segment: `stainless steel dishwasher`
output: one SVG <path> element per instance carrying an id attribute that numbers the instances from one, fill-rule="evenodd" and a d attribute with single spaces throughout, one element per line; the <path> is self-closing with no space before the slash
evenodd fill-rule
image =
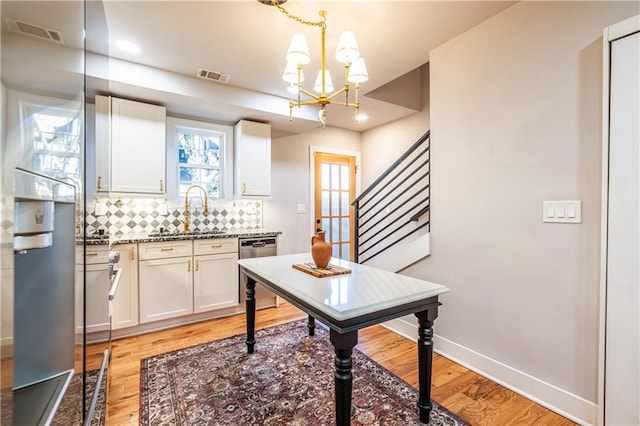
<path id="1" fill-rule="evenodd" d="M 255 237 L 239 238 L 239 259 L 272 256 L 277 255 L 277 236 L 267 236 L 265 237 Z M 278 306 L 279 302 L 278 297 L 258 283 L 256 287 L 256 308 L 259 309 L 274 306 Z M 239 277 L 241 303 L 245 303 L 246 293 L 245 275 L 240 272 Z"/>

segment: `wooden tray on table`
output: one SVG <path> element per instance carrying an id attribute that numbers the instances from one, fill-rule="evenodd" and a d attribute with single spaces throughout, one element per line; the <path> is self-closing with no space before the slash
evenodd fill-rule
<path id="1" fill-rule="evenodd" d="M 326 269 L 322 269 L 318 268 L 312 263 L 304 263 L 302 264 L 293 264 L 292 266 L 293 268 L 319 278 L 323 277 L 327 277 L 339 275 L 350 274 L 351 270 L 350 269 L 334 265 L 328 265 Z"/>

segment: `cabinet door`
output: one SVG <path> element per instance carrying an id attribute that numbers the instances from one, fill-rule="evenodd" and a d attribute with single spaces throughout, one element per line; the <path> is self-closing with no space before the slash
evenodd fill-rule
<path id="1" fill-rule="evenodd" d="M 108 294 L 110 283 L 108 271 L 106 264 L 87 264 L 86 269 L 85 298 L 86 304 L 86 333 L 109 330 Z M 81 330 L 83 318 L 83 298 L 76 296 L 76 328 Z M 78 284 L 82 282 L 83 274 L 83 265 L 76 265 L 76 275 Z"/>
<path id="2" fill-rule="evenodd" d="M 226 253 L 222 254 L 197 256 L 194 259 L 194 310 L 196 313 L 239 305 L 239 285 L 238 276 L 237 253 Z"/>
<path id="3" fill-rule="evenodd" d="M 235 128 L 235 148 L 234 152 L 235 158 L 235 191 L 238 196 L 271 196 L 271 133 L 269 124 L 258 123 L 244 120 L 238 123 Z"/>
<path id="4" fill-rule="evenodd" d="M 115 98 L 111 98 L 111 191 L 118 192 L 145 193 L 165 193 L 165 125 L 166 111 L 164 107 Z"/>
<path id="5" fill-rule="evenodd" d="M 140 319 L 140 324 L 189 314 L 193 312 L 192 257 L 174 258 L 139 261 Z"/>
<path id="6" fill-rule="evenodd" d="M 136 243 L 127 245 L 117 245 L 113 249 L 120 254 L 120 259 L 115 267 L 123 269 L 121 275 L 116 295 L 112 302 L 112 330 L 138 325 L 138 276 L 137 247 Z"/>

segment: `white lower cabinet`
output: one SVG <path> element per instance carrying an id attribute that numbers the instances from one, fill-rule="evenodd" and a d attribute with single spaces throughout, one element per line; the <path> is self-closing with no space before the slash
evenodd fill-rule
<path id="1" fill-rule="evenodd" d="M 77 250 L 76 279 L 76 329 L 81 330 L 85 326 L 86 333 L 105 331 L 109 329 L 108 295 L 110 284 L 108 268 L 107 264 L 109 251 L 108 247 L 94 246 L 88 246 L 86 253 L 86 272 L 82 261 L 84 253 L 80 248 Z M 83 313 L 87 314 L 85 319 Z M 86 303 L 85 309 L 82 307 Z M 83 288 L 85 292 L 83 297 Z"/>
<path id="2" fill-rule="evenodd" d="M 203 312 L 238 305 L 239 301 L 238 274 L 238 269 L 237 262 L 238 258 L 237 249 L 234 253 L 194 256 L 194 263 L 195 267 L 194 274 L 194 313 Z"/>
<path id="3" fill-rule="evenodd" d="M 109 280 L 108 268 L 106 264 L 90 264 L 86 266 L 86 283 L 85 287 L 86 313 L 86 333 L 101 331 L 109 330 L 108 300 Z M 77 268 L 76 272 L 82 276 L 82 264 Z M 77 318 L 82 319 L 82 315 L 77 315 Z"/>
<path id="4" fill-rule="evenodd" d="M 139 249 L 140 324 L 235 306 L 239 305 L 238 266 L 237 267 L 238 253 L 237 239 L 218 239 L 186 240 L 151 243 L 140 243 Z"/>
<path id="5" fill-rule="evenodd" d="M 235 306 L 239 305 L 238 250 L 238 238 L 220 238 L 218 239 L 202 239 L 193 241 L 194 264 L 194 309 L 196 313 Z"/>
<path id="6" fill-rule="evenodd" d="M 116 295 L 112 302 L 112 329 L 114 330 L 139 325 L 138 274 L 137 244 L 127 244 L 125 245 L 115 245 L 112 249 L 120 254 L 120 260 L 114 267 L 123 269 L 122 271 Z"/>
<path id="7" fill-rule="evenodd" d="M 185 315 L 193 313 L 193 299 L 192 240 L 176 241 L 139 244 L 139 279 L 140 301 L 140 323 L 146 323 Z"/>
<path id="8" fill-rule="evenodd" d="M 179 257 L 171 258 L 144 260 L 139 261 L 140 293 L 140 322 L 145 323 L 189 314 L 193 313 L 193 282 L 191 265 L 192 257 Z"/>

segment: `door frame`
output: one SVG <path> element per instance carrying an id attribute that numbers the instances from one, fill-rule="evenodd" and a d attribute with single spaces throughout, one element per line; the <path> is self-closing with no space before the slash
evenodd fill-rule
<path id="1" fill-rule="evenodd" d="M 600 279 L 599 308 L 599 328 L 597 406 L 597 424 L 605 424 L 606 352 L 607 300 L 608 224 L 609 177 L 610 117 L 610 64 L 611 42 L 640 31 L 640 15 L 636 15 L 616 24 L 606 27 L 603 31 L 603 93 L 602 100 L 603 104 L 602 111 L 602 156 L 601 219 Z"/>
<path id="2" fill-rule="evenodd" d="M 311 145 L 309 148 L 309 216 L 309 235 L 315 235 L 315 180 L 315 167 L 314 154 L 318 152 L 337 155 L 350 156 L 355 157 L 356 170 L 355 185 L 355 193 L 357 197 L 361 190 L 361 152 L 357 151 L 345 150 L 337 148 L 317 146 Z"/>

